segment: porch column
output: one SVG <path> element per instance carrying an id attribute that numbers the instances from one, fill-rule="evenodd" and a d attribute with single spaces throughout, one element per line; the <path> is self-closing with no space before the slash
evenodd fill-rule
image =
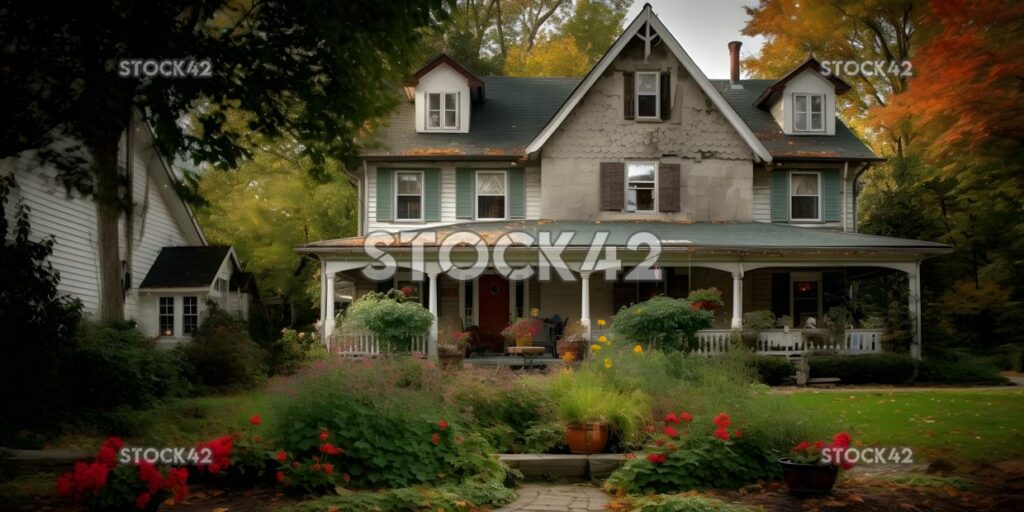
<path id="1" fill-rule="evenodd" d="M 580 272 L 581 282 L 581 312 L 580 323 L 585 329 L 585 336 L 589 341 L 591 333 L 590 316 L 590 291 L 589 280 L 590 272 Z"/>
<path id="2" fill-rule="evenodd" d="M 325 277 L 326 290 L 325 291 L 325 316 L 322 320 L 325 343 L 333 332 L 335 325 L 335 275 L 329 272 Z"/>
<path id="3" fill-rule="evenodd" d="M 733 272 L 732 310 L 731 329 L 742 329 L 743 301 L 743 278 L 744 274 L 741 272 Z"/>
<path id="4" fill-rule="evenodd" d="M 429 360 L 436 361 L 438 358 L 438 295 L 437 288 L 438 286 L 437 273 L 427 273 L 429 282 L 428 289 L 428 309 L 432 316 L 432 321 L 427 346 L 427 355 Z"/>
<path id="5" fill-rule="evenodd" d="M 909 304 L 909 311 L 913 333 L 913 338 L 910 350 L 911 356 L 918 361 L 922 358 L 922 321 L 921 316 L 922 312 L 921 299 L 920 263 L 916 263 L 914 272 L 908 272 Z"/>

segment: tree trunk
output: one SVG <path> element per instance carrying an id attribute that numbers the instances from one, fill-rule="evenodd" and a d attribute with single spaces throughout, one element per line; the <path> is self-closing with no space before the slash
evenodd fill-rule
<path id="1" fill-rule="evenodd" d="M 91 149 L 94 159 L 95 194 L 97 213 L 99 271 L 100 275 L 100 316 L 102 321 L 108 322 L 122 321 L 124 316 L 123 273 L 120 252 L 118 223 L 123 207 L 117 158 L 120 132 L 107 133 L 93 144 Z"/>

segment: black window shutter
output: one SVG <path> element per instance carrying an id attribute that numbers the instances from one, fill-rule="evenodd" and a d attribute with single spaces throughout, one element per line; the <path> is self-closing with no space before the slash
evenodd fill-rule
<path id="1" fill-rule="evenodd" d="M 669 72 L 662 72 L 660 75 L 660 114 L 662 120 L 667 120 L 671 118 L 671 78 Z"/>
<path id="2" fill-rule="evenodd" d="M 625 167 L 623 162 L 602 162 L 600 165 L 600 206 L 601 210 L 612 211 L 620 211 L 624 208 L 625 182 Z"/>
<path id="3" fill-rule="evenodd" d="M 658 179 L 659 183 L 658 202 L 659 211 L 664 212 L 677 212 L 681 211 L 680 204 L 681 175 L 680 164 L 674 163 L 665 163 L 660 165 Z"/>
<path id="4" fill-rule="evenodd" d="M 623 97 L 624 103 L 623 105 L 624 119 L 631 120 L 635 118 L 634 107 L 634 72 L 623 72 Z"/>

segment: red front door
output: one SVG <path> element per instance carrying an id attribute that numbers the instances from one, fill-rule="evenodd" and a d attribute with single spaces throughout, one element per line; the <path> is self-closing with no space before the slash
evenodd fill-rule
<path id="1" fill-rule="evenodd" d="M 479 311 L 478 315 L 480 331 L 484 333 L 498 333 L 509 324 L 509 284 L 505 278 L 497 274 L 485 274 L 480 276 L 478 281 L 479 297 Z"/>

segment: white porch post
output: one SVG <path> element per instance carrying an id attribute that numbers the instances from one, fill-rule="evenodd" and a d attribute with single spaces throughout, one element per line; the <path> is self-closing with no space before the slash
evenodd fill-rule
<path id="1" fill-rule="evenodd" d="M 910 352 L 914 359 L 919 360 L 922 358 L 922 318 L 920 268 L 920 264 L 918 261 L 913 272 L 908 272 L 909 304 L 909 310 L 913 332 L 913 339 Z"/>
<path id="2" fill-rule="evenodd" d="M 335 325 L 335 275 L 329 272 L 325 277 L 326 290 L 325 293 L 325 316 L 322 320 L 325 343 L 333 332 Z"/>
<path id="3" fill-rule="evenodd" d="M 590 310 L 590 291 L 589 280 L 590 272 L 580 272 L 581 282 L 581 314 L 580 323 L 585 329 L 585 336 L 589 341 L 591 333 Z"/>
<path id="4" fill-rule="evenodd" d="M 732 308 L 731 329 L 742 329 L 743 301 L 743 271 L 732 272 L 733 280 L 732 303 Z"/>
<path id="5" fill-rule="evenodd" d="M 430 360 L 435 361 L 438 359 L 438 295 L 437 288 L 438 286 L 437 273 L 427 273 L 429 282 L 428 289 L 428 309 L 432 316 L 432 321 L 427 346 L 427 355 Z"/>

